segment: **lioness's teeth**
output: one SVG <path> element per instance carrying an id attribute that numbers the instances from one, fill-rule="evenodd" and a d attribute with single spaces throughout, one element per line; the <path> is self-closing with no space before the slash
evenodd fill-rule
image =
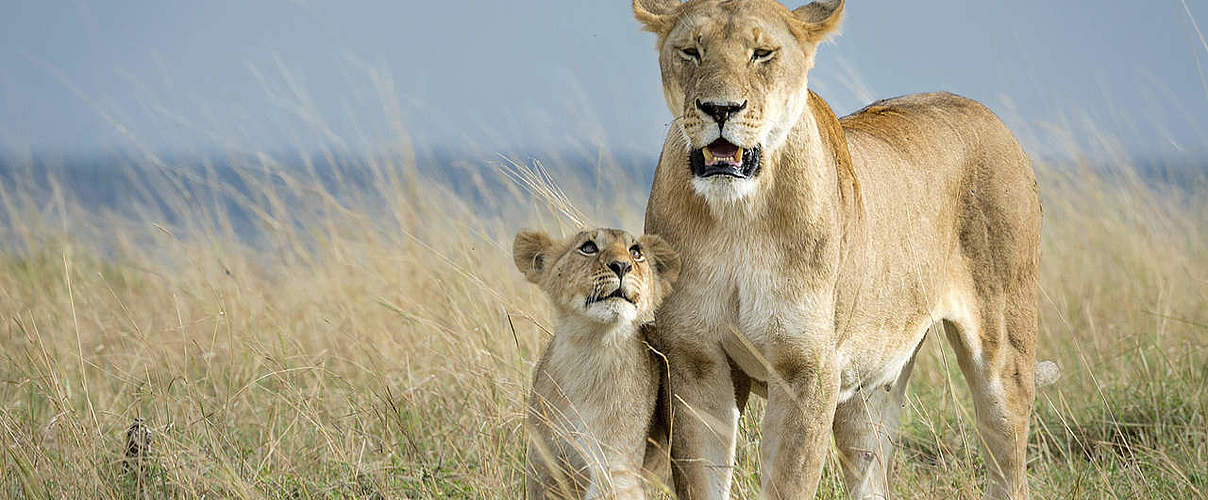
<path id="1" fill-rule="evenodd" d="M 707 147 L 702 149 L 704 156 L 705 162 L 708 166 L 714 163 L 714 156 Z"/>
<path id="2" fill-rule="evenodd" d="M 736 163 L 741 164 L 742 162 L 743 152 L 744 152 L 743 148 L 739 147 L 733 157 L 733 159 Z"/>

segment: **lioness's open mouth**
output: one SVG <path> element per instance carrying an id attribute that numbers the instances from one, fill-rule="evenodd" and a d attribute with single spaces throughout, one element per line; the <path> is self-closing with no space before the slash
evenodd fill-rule
<path id="1" fill-rule="evenodd" d="M 704 148 L 693 150 L 690 154 L 690 162 L 693 174 L 698 177 L 710 177 L 718 175 L 724 175 L 740 179 L 754 177 L 760 169 L 761 150 L 759 146 L 751 148 L 743 148 L 733 144 L 723 138 L 719 138 Z"/>

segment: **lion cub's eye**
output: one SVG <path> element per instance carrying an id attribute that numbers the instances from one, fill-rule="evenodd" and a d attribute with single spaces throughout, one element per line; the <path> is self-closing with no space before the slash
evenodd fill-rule
<path id="1" fill-rule="evenodd" d="M 644 255 L 640 247 L 634 244 L 629 250 L 632 257 L 635 261 L 640 262 L 644 260 Z"/>
<path id="2" fill-rule="evenodd" d="M 700 61 L 700 54 L 699 50 L 694 47 L 688 47 L 679 50 L 682 57 L 689 60 L 696 61 Z"/>
<path id="3" fill-rule="evenodd" d="M 765 61 L 770 59 L 774 55 L 775 51 L 774 49 L 755 49 L 752 54 L 751 60 L 754 62 Z"/>
<path id="4" fill-rule="evenodd" d="M 594 242 L 589 240 L 583 243 L 578 249 L 579 252 L 585 255 L 593 255 L 598 253 L 598 248 Z"/>

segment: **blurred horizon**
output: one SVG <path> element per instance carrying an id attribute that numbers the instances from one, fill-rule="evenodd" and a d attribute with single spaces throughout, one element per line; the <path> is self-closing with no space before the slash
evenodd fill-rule
<path id="1" fill-rule="evenodd" d="M 425 158 L 455 152 L 465 157 L 496 158 L 501 153 L 526 158 L 567 151 L 643 157 L 658 154 L 670 120 L 661 93 L 653 35 L 639 31 L 627 1 L 605 2 L 537 0 L 509 3 L 372 1 L 348 4 L 277 0 L 254 3 L 139 0 L 110 5 L 88 0 L 45 2 L 18 0 L 0 21 L 0 156 L 98 158 L 129 151 L 190 157 L 228 152 L 285 154 L 321 151 L 411 151 Z M 1034 156 L 1052 155 L 1071 149 L 1115 158 L 1122 153 L 1144 162 L 1193 161 L 1208 157 L 1208 49 L 1193 24 L 1208 8 L 1184 3 L 1015 2 L 1010 5 L 943 0 L 924 4 L 848 2 L 843 33 L 821 49 L 809 83 L 841 116 L 879 99 L 920 91 L 946 90 L 980 100 L 1001 116 Z"/>

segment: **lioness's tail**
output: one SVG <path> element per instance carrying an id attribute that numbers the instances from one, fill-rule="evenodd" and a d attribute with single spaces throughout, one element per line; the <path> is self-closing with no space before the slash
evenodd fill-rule
<path id="1" fill-rule="evenodd" d="M 1046 360 L 1038 362 L 1035 368 L 1035 385 L 1037 388 L 1051 385 L 1058 381 L 1060 374 L 1058 365 L 1052 361 Z"/>

